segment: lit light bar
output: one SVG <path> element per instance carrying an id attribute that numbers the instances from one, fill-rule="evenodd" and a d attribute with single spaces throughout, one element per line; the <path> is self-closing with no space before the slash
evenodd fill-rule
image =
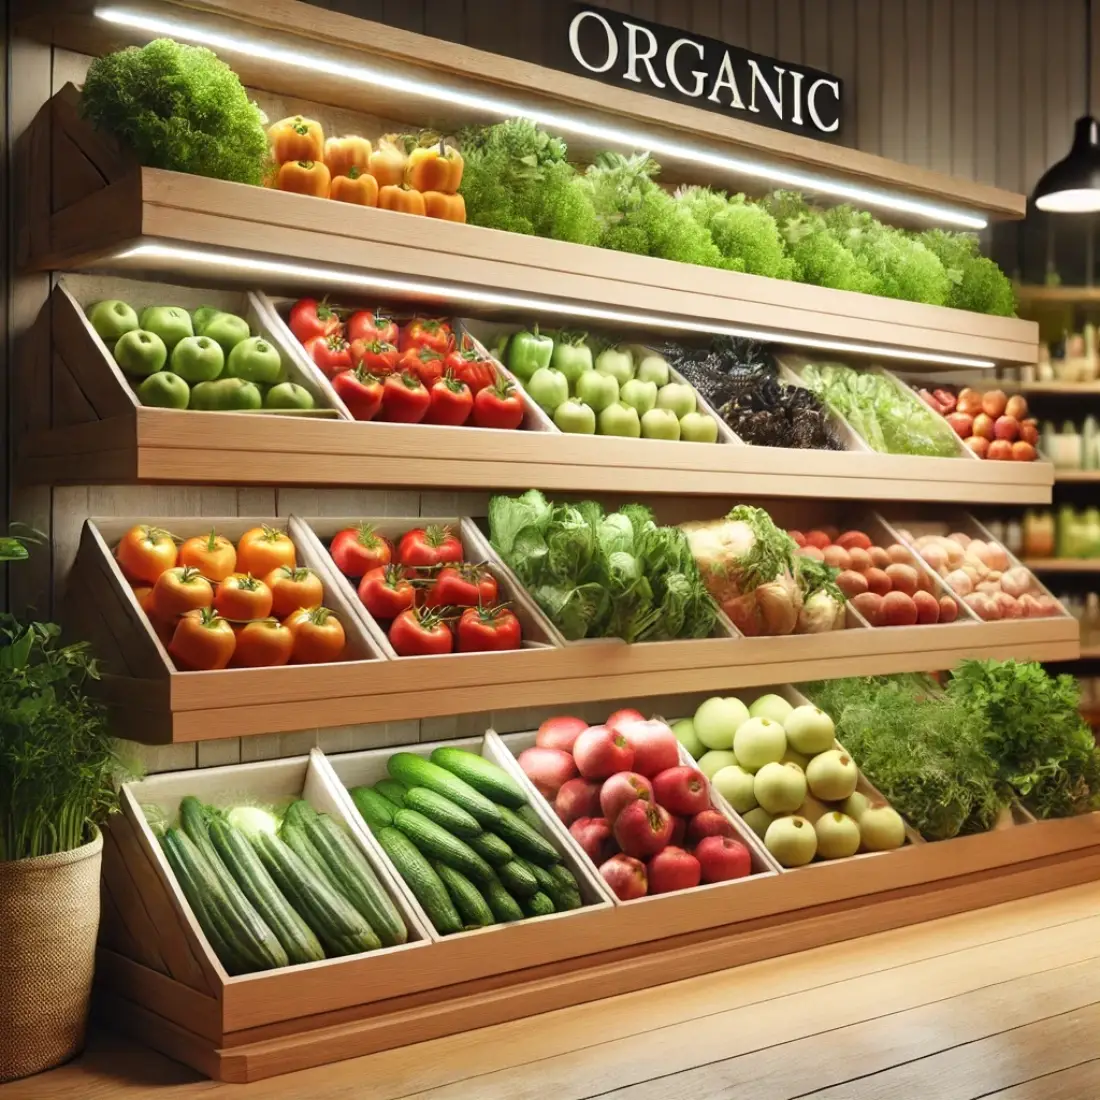
<path id="1" fill-rule="evenodd" d="M 703 148 L 608 125 L 595 124 L 550 110 L 385 72 L 361 64 L 339 61 L 320 53 L 277 46 L 243 35 L 229 34 L 192 23 L 156 17 L 119 7 L 96 8 L 95 17 L 119 26 L 196 43 L 227 54 L 243 54 L 252 59 L 265 60 L 315 73 L 319 72 L 368 85 L 377 86 L 453 106 L 459 106 L 500 118 L 523 117 L 554 131 L 586 137 L 634 151 L 643 150 L 766 181 L 774 185 L 815 192 L 860 205 L 896 211 L 938 223 L 974 230 L 985 229 L 988 220 L 980 215 L 778 165 L 770 165 L 733 156 L 716 154 Z"/>
<path id="2" fill-rule="evenodd" d="M 706 335 L 724 335 L 823 351 L 975 369 L 993 369 L 994 361 L 961 356 L 906 350 L 856 342 L 833 340 L 802 335 L 682 320 L 669 316 L 590 306 L 450 284 L 352 272 L 338 268 L 281 261 L 203 249 L 192 249 L 151 243 L 138 245 L 113 257 L 122 260 L 167 260 L 263 276 L 278 276 L 308 280 L 373 292 L 423 295 L 460 306 L 492 306 L 524 311 L 536 315 L 548 314 Z"/>

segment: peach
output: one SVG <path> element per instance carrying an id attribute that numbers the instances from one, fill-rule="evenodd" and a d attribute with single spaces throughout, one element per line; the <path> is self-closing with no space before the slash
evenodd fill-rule
<path id="1" fill-rule="evenodd" d="M 957 602 L 953 597 L 945 595 L 939 599 L 939 622 L 944 623 L 954 622 L 958 616 L 958 607 Z"/>
<path id="2" fill-rule="evenodd" d="M 995 420 L 1004 414 L 1007 404 L 1007 398 L 1004 392 L 1000 390 L 990 390 L 982 396 L 982 409 L 985 414 Z"/>
<path id="3" fill-rule="evenodd" d="M 965 445 L 980 458 L 984 459 L 988 457 L 988 452 L 990 441 L 982 436 L 973 435 L 965 440 Z"/>
<path id="4" fill-rule="evenodd" d="M 865 577 L 869 591 L 878 595 L 883 596 L 890 592 L 893 586 L 889 574 L 882 569 L 876 568 L 872 568 L 865 573 Z"/>
<path id="5" fill-rule="evenodd" d="M 1007 416 L 1001 416 L 994 422 L 994 435 L 997 440 L 1006 440 L 1010 442 L 1015 441 L 1018 436 L 1020 427 L 1019 423 L 1015 418 Z"/>
<path id="6" fill-rule="evenodd" d="M 845 532 L 838 537 L 836 544 L 850 551 L 855 548 L 865 551 L 870 549 L 872 542 L 868 535 L 861 531 L 855 530 Z"/>
<path id="7" fill-rule="evenodd" d="M 917 623 L 923 625 L 929 625 L 937 623 L 940 618 L 940 603 L 935 596 L 926 591 L 920 590 L 913 595 L 913 601 L 916 607 L 917 615 Z"/>
<path id="8" fill-rule="evenodd" d="M 872 626 L 879 626 L 883 596 L 870 592 L 866 592 L 852 598 L 851 604 L 867 621 Z"/>
<path id="9" fill-rule="evenodd" d="M 886 548 L 876 546 L 872 546 L 869 552 L 872 562 L 872 566 L 879 569 L 883 569 L 892 562 Z"/>
<path id="10" fill-rule="evenodd" d="M 903 626 L 916 624 L 918 614 L 917 606 L 912 597 L 902 592 L 891 592 L 884 597 L 881 612 L 882 626 Z"/>
<path id="11" fill-rule="evenodd" d="M 847 570 L 840 573 L 835 580 L 841 590 L 849 599 L 853 599 L 857 596 L 868 591 L 868 583 L 864 575 L 853 570 Z"/>
<path id="12" fill-rule="evenodd" d="M 849 552 L 844 548 L 835 544 L 826 548 L 823 552 L 823 559 L 826 565 L 842 571 L 846 570 L 850 568 L 850 557 Z"/>
<path id="13" fill-rule="evenodd" d="M 854 547 L 849 550 L 850 565 L 850 569 L 861 574 L 873 566 L 873 563 L 870 551 L 858 547 Z"/>
<path id="14" fill-rule="evenodd" d="M 901 592 L 911 596 L 918 590 L 918 572 L 911 565 L 895 562 L 884 570 L 891 583 L 892 591 Z"/>
<path id="15" fill-rule="evenodd" d="M 823 550 L 831 544 L 831 540 L 827 533 L 818 529 L 806 532 L 805 537 L 805 545 L 814 547 Z"/>
<path id="16" fill-rule="evenodd" d="M 1026 399 L 1022 396 L 1017 394 L 1008 398 L 1005 409 L 1005 415 L 1009 416 L 1021 421 L 1028 417 L 1028 405 Z"/>
<path id="17" fill-rule="evenodd" d="M 1024 440 L 1018 440 L 1012 444 L 1012 459 L 1016 461 L 1034 461 L 1037 457 L 1037 452 L 1033 444 Z"/>
<path id="18" fill-rule="evenodd" d="M 807 544 L 796 551 L 798 555 L 818 561 L 824 561 L 824 552 L 819 548 L 815 546 Z"/>
<path id="19" fill-rule="evenodd" d="M 988 458 L 992 460 L 1011 460 L 1013 452 L 1012 449 L 1013 445 L 1008 440 L 998 439 L 990 444 L 988 452 Z"/>

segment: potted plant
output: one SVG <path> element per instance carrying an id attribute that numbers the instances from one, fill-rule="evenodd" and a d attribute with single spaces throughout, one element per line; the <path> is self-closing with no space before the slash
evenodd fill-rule
<path id="1" fill-rule="evenodd" d="M 0 1082 L 23 1077 L 56 1065 L 77 1053 L 83 1044 L 99 920 L 99 884 L 102 843 L 99 825 L 117 806 L 118 757 L 102 708 L 85 693 L 85 683 L 98 675 L 85 643 L 61 645 L 56 623 L 25 622 L 3 613 L 0 617 L 0 941 Z M 0 538 L 0 562 L 26 558 L 26 538 Z"/>

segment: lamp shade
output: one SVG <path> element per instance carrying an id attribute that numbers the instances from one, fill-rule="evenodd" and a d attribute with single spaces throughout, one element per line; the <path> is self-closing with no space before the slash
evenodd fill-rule
<path id="1" fill-rule="evenodd" d="M 1066 157 L 1052 166 L 1039 180 L 1033 192 L 1033 198 L 1037 209 L 1057 213 L 1080 213 L 1100 211 L 1100 123 L 1090 115 L 1078 119 L 1075 124 L 1074 138 L 1071 149 Z"/>

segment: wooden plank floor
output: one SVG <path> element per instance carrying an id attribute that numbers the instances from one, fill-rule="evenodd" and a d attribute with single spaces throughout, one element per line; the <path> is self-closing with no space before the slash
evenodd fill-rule
<path id="1" fill-rule="evenodd" d="M 415 1046 L 241 1086 L 215 1084 L 126 1040 L 98 1030 L 82 1058 L 44 1076 L 0 1087 L 0 1100 L 364 1100 L 735 1100 L 1094 1100 L 1100 1096 L 1100 884 L 1092 884 L 963 915 Z"/>

